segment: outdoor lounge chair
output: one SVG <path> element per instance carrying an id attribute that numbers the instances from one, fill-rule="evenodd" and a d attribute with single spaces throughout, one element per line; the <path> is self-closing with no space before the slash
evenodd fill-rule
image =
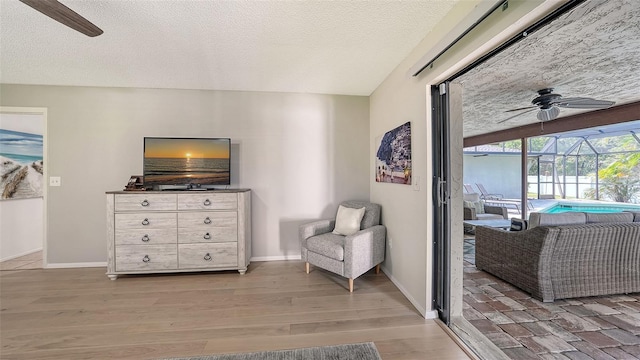
<path id="1" fill-rule="evenodd" d="M 521 202 L 520 200 L 512 199 L 505 199 L 501 198 L 499 199 L 489 199 L 485 200 L 485 203 L 488 204 L 496 206 L 504 206 L 502 207 L 514 206 L 517 212 L 521 214 Z M 531 205 L 528 209 L 532 209 Z"/>
<path id="2" fill-rule="evenodd" d="M 487 191 L 481 183 L 475 183 L 478 188 L 480 192 L 480 198 L 484 200 L 488 200 L 492 199 L 495 200 L 502 199 L 504 195 L 500 194 L 492 194 Z"/>

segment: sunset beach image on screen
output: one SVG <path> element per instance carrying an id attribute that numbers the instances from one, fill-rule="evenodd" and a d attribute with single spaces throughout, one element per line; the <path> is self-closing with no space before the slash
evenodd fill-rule
<path id="1" fill-rule="evenodd" d="M 226 138 L 166 138 L 144 137 L 144 181 L 145 187 L 160 185 L 187 185 L 191 184 L 210 185 L 230 185 L 230 139 Z"/>

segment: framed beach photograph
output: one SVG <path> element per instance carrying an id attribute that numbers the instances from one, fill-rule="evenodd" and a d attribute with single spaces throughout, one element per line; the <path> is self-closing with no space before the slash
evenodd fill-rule
<path id="1" fill-rule="evenodd" d="M 42 121 L 28 115 L 22 115 L 2 114 L 2 120 L 0 124 L 0 200 L 35 198 L 42 197 L 43 177 L 43 125 Z"/>
<path id="2" fill-rule="evenodd" d="M 411 123 L 408 122 L 387 132 L 383 135 L 376 138 L 377 149 L 375 160 L 375 178 L 376 182 L 383 182 L 409 185 L 412 183 L 411 144 Z"/>

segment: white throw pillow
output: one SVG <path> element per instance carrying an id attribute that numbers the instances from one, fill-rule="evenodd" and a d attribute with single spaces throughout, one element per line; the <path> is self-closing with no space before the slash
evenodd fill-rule
<path id="1" fill-rule="evenodd" d="M 350 208 L 340 205 L 337 212 L 336 219 L 335 227 L 333 231 L 334 234 L 345 235 L 345 236 L 354 234 L 360 230 L 361 222 L 365 212 L 365 207 L 358 209 Z"/>
<path id="2" fill-rule="evenodd" d="M 483 214 L 485 213 L 484 208 L 484 204 L 480 201 L 464 201 L 464 205 L 463 206 L 467 208 L 472 208 L 476 210 L 476 214 Z"/>

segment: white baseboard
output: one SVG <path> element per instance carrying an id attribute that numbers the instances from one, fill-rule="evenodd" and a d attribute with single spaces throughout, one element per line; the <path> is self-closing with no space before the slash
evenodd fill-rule
<path id="1" fill-rule="evenodd" d="M 52 263 L 46 264 L 45 268 L 49 269 L 70 268 L 74 268 L 97 267 L 107 267 L 107 262 L 86 262 L 82 263 Z"/>
<path id="2" fill-rule="evenodd" d="M 293 255 L 273 256 L 253 257 L 249 260 L 258 262 L 263 261 L 273 261 L 294 260 L 301 260 L 301 255 L 297 254 L 299 255 Z"/>
<path id="3" fill-rule="evenodd" d="M 1 258 L 0 261 L 1 262 L 5 261 L 10 260 L 24 256 L 37 252 L 41 251 L 44 249 L 42 248 L 37 248 L 39 249 L 25 251 L 25 252 L 14 255 L 9 256 L 5 258 Z"/>
<path id="4" fill-rule="evenodd" d="M 427 311 L 420 305 L 398 281 L 395 277 L 392 276 L 384 266 L 380 266 L 382 270 L 392 282 L 420 313 L 422 315 L 427 319 L 433 319 L 437 318 L 437 312 L 433 310 Z"/>

